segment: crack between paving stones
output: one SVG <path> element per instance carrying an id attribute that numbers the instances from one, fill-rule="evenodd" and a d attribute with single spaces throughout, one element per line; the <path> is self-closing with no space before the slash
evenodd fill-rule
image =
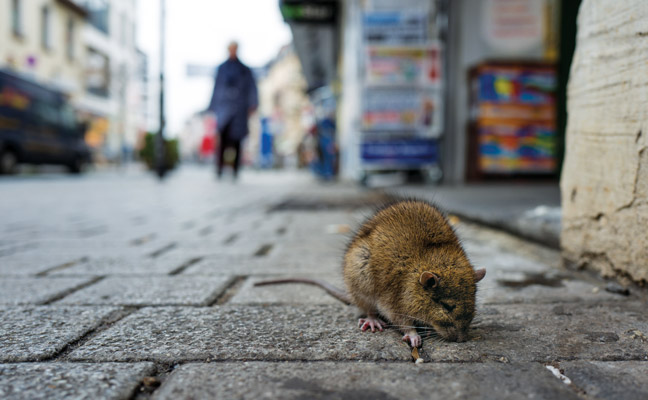
<path id="1" fill-rule="evenodd" d="M 549 371 L 553 377 L 562 383 L 566 385 L 579 397 L 584 399 L 588 399 L 592 397 L 587 396 L 587 392 L 582 388 L 574 383 L 574 381 L 565 374 L 565 370 L 561 368 L 559 360 L 552 362 L 547 362 L 541 363 L 543 367 Z M 555 368 L 560 375 L 556 375 L 556 373 L 548 368 L 550 367 Z M 569 380 L 569 382 L 565 382 L 561 377 L 561 376 Z M 589 362 L 594 360 L 583 360 Z"/>
<path id="2" fill-rule="evenodd" d="M 52 297 L 45 301 L 37 304 L 39 305 L 49 305 L 64 298 L 65 297 L 71 294 L 88 287 L 104 279 L 106 276 L 99 276 L 94 278 L 89 281 L 69 289 Z"/>
<path id="3" fill-rule="evenodd" d="M 157 390 L 163 385 L 166 380 L 173 372 L 176 369 L 182 364 L 180 363 L 168 363 L 154 362 L 154 367 L 155 369 L 153 373 L 140 379 L 137 386 L 133 390 L 130 396 L 127 397 L 128 400 L 137 400 L 150 399 Z M 147 384 L 146 380 L 151 380 L 151 382 Z"/>
<path id="4" fill-rule="evenodd" d="M 221 293 L 208 303 L 209 307 L 213 306 L 226 304 L 240 289 L 248 276 L 236 276 L 226 285 L 224 290 Z"/>
<path id="5" fill-rule="evenodd" d="M 227 237 L 223 242 L 223 244 L 227 245 L 231 244 L 238 238 L 239 234 L 240 233 L 234 233 Z"/>
<path id="6" fill-rule="evenodd" d="M 258 248 L 256 252 L 254 253 L 254 257 L 264 257 L 268 255 L 271 251 L 273 248 L 273 244 L 269 243 L 268 244 L 264 244 Z"/>
<path id="7" fill-rule="evenodd" d="M 200 256 L 199 257 L 195 257 L 190 259 L 175 269 L 169 272 L 168 275 L 172 276 L 177 275 L 181 273 L 189 267 L 201 261 L 204 257 Z"/>
<path id="8" fill-rule="evenodd" d="M 123 307 L 114 311 L 102 319 L 98 326 L 90 330 L 77 339 L 68 343 L 58 352 L 50 357 L 40 360 L 44 362 L 50 361 L 55 362 L 62 362 L 66 361 L 69 362 L 68 357 L 70 353 L 101 333 L 108 329 L 121 320 L 137 311 L 140 307 Z M 94 363 L 98 363 L 95 360 Z"/>
<path id="9" fill-rule="evenodd" d="M 51 272 L 55 272 L 63 270 L 78 264 L 84 262 L 88 261 L 88 257 L 84 256 L 84 257 L 79 258 L 63 264 L 61 264 L 51 267 L 39 272 L 34 276 L 41 277 L 45 276 Z"/>
<path id="10" fill-rule="evenodd" d="M 165 253 L 177 247 L 177 243 L 173 242 L 172 242 L 156 250 L 149 254 L 149 257 L 154 258 L 156 258 Z"/>

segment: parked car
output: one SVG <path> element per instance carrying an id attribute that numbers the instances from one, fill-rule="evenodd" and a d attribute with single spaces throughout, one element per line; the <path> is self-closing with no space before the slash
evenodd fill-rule
<path id="1" fill-rule="evenodd" d="M 65 165 L 71 173 L 80 173 L 84 165 L 90 161 L 90 151 L 84 141 L 85 125 L 77 121 L 75 113 L 62 92 L 48 88 L 9 71 L 0 69 L 0 173 L 9 174 L 14 172 L 19 163 L 36 164 L 54 164 Z"/>

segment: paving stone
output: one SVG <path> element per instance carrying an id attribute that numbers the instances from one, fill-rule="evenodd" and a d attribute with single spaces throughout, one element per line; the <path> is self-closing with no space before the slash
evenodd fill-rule
<path id="1" fill-rule="evenodd" d="M 228 304 L 295 304 L 299 305 L 304 304 L 339 304 L 340 302 L 320 288 L 314 286 L 303 284 L 285 284 L 254 287 L 254 283 L 262 281 L 289 278 L 303 277 L 319 279 L 326 281 L 343 290 L 345 286 L 342 277 L 332 275 L 288 276 L 268 275 L 266 276 L 256 276 L 248 278 L 237 292 L 228 302 Z"/>
<path id="2" fill-rule="evenodd" d="M 184 360 L 394 360 L 408 361 L 411 357 L 409 348 L 400 341 L 400 335 L 395 332 L 372 333 L 362 332 L 357 328 L 355 311 L 350 307 L 334 305 L 274 306 L 262 307 L 228 305 L 210 308 L 145 308 L 125 318 L 87 342 L 69 355 L 75 360 L 110 361 L 136 361 L 141 360 L 170 362 Z"/>
<path id="3" fill-rule="evenodd" d="M 130 305 L 134 306 L 157 305 L 183 305 L 196 306 L 207 305 L 214 301 L 224 290 L 233 278 L 228 276 L 195 277 L 173 276 L 152 276 L 147 278 L 139 277 L 110 277 L 62 299 L 56 304 L 95 305 Z"/>
<path id="4" fill-rule="evenodd" d="M 531 398 L 536 399 L 578 399 L 576 393 L 556 378 L 540 364 L 531 363 L 515 364 L 486 363 L 468 364 L 359 363 L 303 362 L 278 363 L 247 362 L 233 363 L 185 364 L 172 373 L 154 395 L 159 400 L 185 398 L 290 399 L 509 399 Z"/>
<path id="5" fill-rule="evenodd" d="M 648 332 L 648 316 L 645 311 L 645 304 L 639 301 L 629 302 L 591 303 L 527 304 L 492 305 L 481 307 L 471 330 L 473 340 L 463 343 L 450 343 L 424 340 L 424 348 L 428 358 L 438 362 L 503 360 L 507 362 L 537 361 L 542 362 L 549 362 L 557 360 L 596 360 L 605 361 L 628 360 L 648 360 L 648 342 L 636 337 L 632 331 Z"/>
<path id="6" fill-rule="evenodd" d="M 620 400 L 648 399 L 648 361 L 638 362 L 583 362 L 564 362 L 559 364 L 564 371 L 564 375 L 568 377 L 574 385 L 583 390 L 588 398 Z"/>
<path id="7" fill-rule="evenodd" d="M 490 279 L 485 279 L 478 284 L 478 304 L 527 303 L 549 303 L 614 301 L 627 301 L 626 297 L 613 294 L 605 291 L 604 289 L 586 282 L 571 279 L 568 275 L 562 276 L 558 273 L 532 274 L 523 274 L 515 272 L 497 271 L 491 271 L 487 273 Z"/>
<path id="8" fill-rule="evenodd" d="M 298 259 L 296 256 L 290 259 L 273 257 L 256 257 L 247 255 L 243 256 L 230 256 L 220 256 L 206 257 L 183 271 L 181 275 L 212 275 L 235 274 L 240 276 L 260 274 L 270 275 L 281 274 L 285 275 L 290 273 L 303 274 L 341 273 L 341 265 L 340 260 L 336 259 L 319 260 L 310 258 L 304 259 Z"/>
<path id="9" fill-rule="evenodd" d="M 0 304 L 42 304 L 57 298 L 91 281 L 91 278 L 61 278 L 39 277 L 4 277 L 0 279 Z"/>
<path id="10" fill-rule="evenodd" d="M 121 364 L 117 363 L 94 364 L 78 363 L 21 363 L 17 364 L 0 364 L 0 398 L 16 400 L 21 399 L 99 399 L 123 399 L 130 398 L 144 376 L 154 373 L 155 369 L 152 363 Z"/>
<path id="11" fill-rule="evenodd" d="M 99 325 L 109 315 L 119 309 L 114 307 L 68 307 L 40 306 L 38 307 L 8 307 L 0 308 L 0 362 L 37 361 L 53 356 L 60 351 L 68 344 L 77 340 L 85 334 Z"/>
<path id="12" fill-rule="evenodd" d="M 67 253 L 47 254 L 39 251 L 30 249 L 31 250 L 7 255 L 0 257 L 0 275 L 15 276 L 35 275 L 44 271 L 67 264 L 72 264 L 81 260 L 83 256 L 75 253 L 71 254 Z"/>
<path id="13" fill-rule="evenodd" d="M 92 257 L 85 261 L 51 273 L 47 275 L 60 276 L 110 275 L 165 275 L 176 270 L 192 259 L 190 255 L 185 256 L 161 257 L 154 258 L 146 257 L 130 257 L 116 256 L 100 258 Z"/>

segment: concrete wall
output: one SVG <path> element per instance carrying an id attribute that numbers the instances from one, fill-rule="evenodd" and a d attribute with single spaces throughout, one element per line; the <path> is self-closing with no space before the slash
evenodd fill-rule
<path id="1" fill-rule="evenodd" d="M 644 282 L 648 281 L 648 26 L 648 3 L 644 0 L 584 0 L 579 11 L 577 43 L 568 88 L 568 118 L 565 160 L 561 182 L 563 213 L 562 245 L 565 258 L 582 266 L 598 271 L 604 276 L 616 276 Z"/>

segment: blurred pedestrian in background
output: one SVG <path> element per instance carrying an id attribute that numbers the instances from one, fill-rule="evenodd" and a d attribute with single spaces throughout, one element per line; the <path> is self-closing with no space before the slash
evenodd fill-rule
<path id="1" fill-rule="evenodd" d="M 229 56 L 227 60 L 218 67 L 212 96 L 208 110 L 216 113 L 217 124 L 220 140 L 217 161 L 217 176 L 221 179 L 225 158 L 225 150 L 230 147 L 234 152 L 233 163 L 233 170 L 234 178 L 237 178 L 239 166 L 241 161 L 241 143 L 248 133 L 248 118 L 256 109 L 258 105 L 258 99 L 257 88 L 251 70 L 239 60 L 237 55 L 238 43 L 232 40 L 227 48 Z"/>

